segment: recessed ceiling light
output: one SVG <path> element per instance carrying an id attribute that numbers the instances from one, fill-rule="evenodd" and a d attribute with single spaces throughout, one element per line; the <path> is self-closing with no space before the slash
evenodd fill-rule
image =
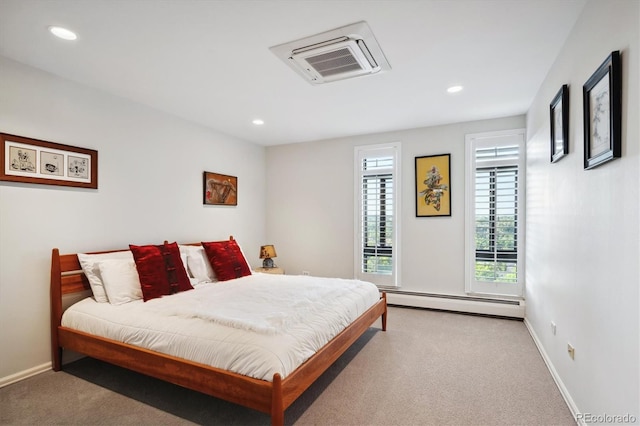
<path id="1" fill-rule="evenodd" d="M 51 33 L 57 37 L 62 39 L 71 41 L 77 39 L 77 35 L 72 31 L 68 29 L 62 27 L 56 26 L 51 26 L 48 28 Z"/>
<path id="2" fill-rule="evenodd" d="M 463 90 L 463 86 L 457 85 L 456 86 L 452 86 L 447 89 L 447 92 L 450 93 L 455 93 L 459 92 Z"/>
<path id="3" fill-rule="evenodd" d="M 254 119 L 252 122 L 254 125 L 259 126 L 264 124 L 264 121 L 261 119 Z"/>

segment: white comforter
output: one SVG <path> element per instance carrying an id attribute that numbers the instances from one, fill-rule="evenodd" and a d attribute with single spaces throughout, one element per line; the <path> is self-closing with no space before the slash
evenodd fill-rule
<path id="1" fill-rule="evenodd" d="M 144 302 L 139 300 L 121 305 L 95 302 L 92 298 L 83 299 L 65 311 L 62 320 L 63 326 L 260 379 L 270 381 L 276 371 L 284 378 L 310 357 L 379 299 L 379 292 L 373 284 L 361 281 L 312 277 L 262 274 L 258 273 L 231 281 L 198 285 L 194 290 Z"/>

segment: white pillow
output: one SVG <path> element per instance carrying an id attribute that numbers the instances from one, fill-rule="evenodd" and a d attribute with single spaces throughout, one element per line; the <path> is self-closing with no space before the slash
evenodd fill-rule
<path id="1" fill-rule="evenodd" d="M 180 257 L 184 267 L 190 279 L 194 277 L 193 276 L 190 272 L 188 268 L 187 258 L 188 254 L 191 249 L 191 246 L 183 245 L 178 245 L 180 254 Z"/>
<path id="2" fill-rule="evenodd" d="M 249 267 L 249 270 L 252 275 L 254 273 L 253 269 L 247 259 L 248 259 L 244 253 L 244 252 L 239 243 L 238 245 L 243 256 L 245 261 Z"/>
<path id="3" fill-rule="evenodd" d="M 198 282 L 212 282 L 217 281 L 215 274 L 207 257 L 203 247 L 201 246 L 188 246 L 187 259 L 187 263 L 190 274 L 193 278 L 197 279 Z"/>
<path id="4" fill-rule="evenodd" d="M 134 260 L 120 259 L 109 259 L 98 262 L 98 264 L 104 287 L 110 303 L 116 305 L 130 302 L 134 300 L 142 299 L 143 296 L 141 288 L 141 284 Z"/>
<path id="5" fill-rule="evenodd" d="M 189 271 L 188 266 L 187 255 L 182 253 L 180 253 L 180 258 L 182 263 L 189 278 L 193 278 Z"/>
<path id="6" fill-rule="evenodd" d="M 100 273 L 98 262 L 110 259 L 124 259 L 133 260 L 132 251 L 126 251 L 98 254 L 88 254 L 78 253 L 77 255 L 82 268 L 89 281 L 95 300 L 101 303 L 109 302 L 107 295 L 104 288 Z"/>

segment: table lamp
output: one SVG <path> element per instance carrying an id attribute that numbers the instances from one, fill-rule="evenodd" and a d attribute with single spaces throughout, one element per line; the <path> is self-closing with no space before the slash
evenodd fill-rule
<path id="1" fill-rule="evenodd" d="M 273 258 L 277 257 L 274 245 L 265 245 L 261 246 L 260 253 L 260 259 L 264 259 L 263 262 L 263 268 L 274 268 L 275 265 L 272 259 Z"/>

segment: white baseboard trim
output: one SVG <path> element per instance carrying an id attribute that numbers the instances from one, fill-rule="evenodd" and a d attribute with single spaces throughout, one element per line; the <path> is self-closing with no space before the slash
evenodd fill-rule
<path id="1" fill-rule="evenodd" d="M 578 419 L 578 413 L 580 412 L 554 366 L 546 352 L 542 344 L 529 321 L 525 317 L 524 323 L 536 346 L 561 393 L 577 424 L 582 426 L 586 424 L 583 419 Z"/>
<path id="2" fill-rule="evenodd" d="M 452 296 L 411 293 L 387 292 L 387 300 L 388 304 L 450 311 L 490 315 L 518 318 L 524 318 L 525 309 L 525 305 L 523 301 L 509 301 L 467 297 Z"/>
<path id="3" fill-rule="evenodd" d="M 52 369 L 52 365 L 51 362 L 48 362 L 35 367 L 1 378 L 0 379 L 0 388 L 17 382 L 36 375 L 47 371 Z"/>

